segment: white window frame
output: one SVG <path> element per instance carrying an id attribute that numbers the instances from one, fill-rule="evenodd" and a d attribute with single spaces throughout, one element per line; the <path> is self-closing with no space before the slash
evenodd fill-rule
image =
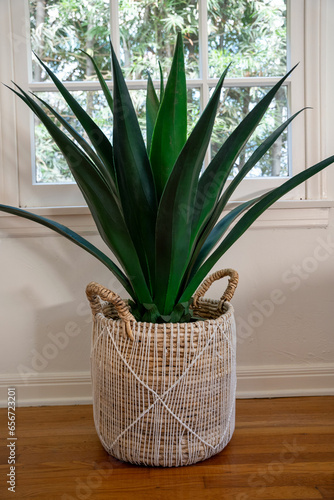
<path id="1" fill-rule="evenodd" d="M 333 64 L 329 67 L 331 59 L 329 55 L 330 47 L 325 37 L 331 35 L 334 18 L 333 2 L 329 0 L 288 0 L 288 20 L 293 29 L 288 28 L 291 47 L 289 67 L 300 61 L 299 66 L 286 82 L 289 89 L 290 114 L 307 105 L 314 109 L 301 114 L 292 125 L 290 145 L 290 151 L 294 174 L 315 163 L 333 152 L 328 151 L 328 130 L 325 125 L 330 125 L 323 96 L 329 96 L 327 85 L 328 73 L 333 74 Z M 36 212 L 49 215 L 88 214 L 76 185 L 39 185 L 31 186 L 31 177 L 32 139 L 27 130 L 32 130 L 32 114 L 24 103 L 15 98 L 8 89 L 1 87 L 0 92 L 1 118 L 0 125 L 0 141 L 1 151 L 0 176 L 1 184 L 0 189 L 1 199 L 4 203 L 31 208 Z M 49 83 L 29 83 L 27 77 L 29 73 L 28 61 L 29 21 L 27 0 L 1 0 L 0 5 L 0 33 L 5 33 L 0 48 L 0 73 L 2 82 L 16 81 L 27 90 L 53 90 L 53 85 Z M 297 189 L 289 196 L 289 200 L 304 200 L 296 209 L 311 208 L 313 212 L 309 219 L 319 222 L 313 225 L 322 225 L 325 218 L 324 209 L 332 204 L 334 193 L 328 191 L 327 171 L 319 174 Z M 188 81 L 187 86 L 200 88 L 202 98 L 207 99 L 209 88 L 216 83 L 218 79 L 209 79 L 207 73 L 207 48 L 202 44 L 200 48 L 200 55 L 203 70 L 200 79 Z M 244 179 L 244 190 L 238 193 L 240 199 L 248 193 L 274 187 L 283 182 L 285 178 L 270 178 Z M 279 78 L 250 78 L 248 79 L 227 79 L 224 85 L 273 85 Z M 113 43 L 118 56 L 120 51 L 117 18 L 118 3 L 111 0 L 111 14 Z M 88 82 L 66 82 L 67 89 L 99 90 L 98 82 Z M 200 32 L 203 40 L 206 36 L 207 23 L 205 1 L 199 0 L 201 13 Z M 292 202 L 278 202 L 274 208 L 279 212 L 284 204 L 290 211 L 296 204 Z M 127 81 L 130 89 L 143 88 L 143 81 Z M 268 225 L 272 223 L 275 217 L 267 215 Z M 43 191 L 42 197 L 36 195 L 36 191 Z M 284 220 L 288 220 L 285 213 Z"/>

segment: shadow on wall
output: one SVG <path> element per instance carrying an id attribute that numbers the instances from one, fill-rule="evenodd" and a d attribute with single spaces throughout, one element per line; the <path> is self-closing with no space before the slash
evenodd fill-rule
<path id="1" fill-rule="evenodd" d="M 25 363 L 20 363 L 17 367 L 17 371 L 24 383 L 28 383 L 31 378 L 45 372 L 89 371 L 90 367 L 91 317 L 91 311 L 86 299 L 75 301 L 68 301 L 52 306 L 48 306 L 40 308 L 36 307 L 34 295 L 34 290 L 26 288 L 19 293 L 24 296 L 24 300 L 31 303 L 31 307 L 34 312 L 34 321 L 35 329 L 33 345 L 26 358 Z"/>

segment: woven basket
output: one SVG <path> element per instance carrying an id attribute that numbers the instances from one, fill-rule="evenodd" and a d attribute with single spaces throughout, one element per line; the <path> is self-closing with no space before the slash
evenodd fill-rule
<path id="1" fill-rule="evenodd" d="M 131 314 L 128 305 L 116 294 L 95 283 L 90 283 L 86 289 L 93 313 L 93 331 L 91 361 L 95 426 L 102 444 L 107 452 L 118 459 L 137 464 L 171 467 L 192 464 L 205 459 L 221 451 L 232 437 L 235 423 L 235 406 L 236 372 L 235 358 L 236 336 L 233 309 L 229 302 L 232 297 L 238 281 L 238 274 L 229 268 L 215 273 L 205 280 L 194 296 L 193 306 L 194 314 L 207 319 L 190 323 L 160 324 L 137 322 Z M 220 301 L 202 298 L 212 282 L 227 275 L 230 276 L 228 286 Z"/>

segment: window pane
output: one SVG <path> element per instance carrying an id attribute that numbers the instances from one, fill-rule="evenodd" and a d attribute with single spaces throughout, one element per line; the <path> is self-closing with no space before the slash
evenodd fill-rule
<path id="1" fill-rule="evenodd" d="M 208 13 L 209 31 L 209 73 L 211 77 L 219 77 L 228 64 L 232 62 L 228 77 L 271 76 L 283 75 L 286 71 L 286 0 L 227 0 L 223 1 L 213 0 L 208 3 L 209 9 Z"/>
<path id="2" fill-rule="evenodd" d="M 263 96 L 268 92 L 268 88 L 252 87 L 225 88 L 217 115 L 212 138 L 211 149 L 212 158 L 217 152 L 225 140 L 241 121 Z M 266 138 L 271 133 L 287 119 L 288 104 L 287 101 L 287 87 L 281 87 L 265 115 L 236 162 L 231 175 L 234 177 L 242 167 L 253 152 Z M 288 168 L 288 135 L 286 130 L 278 139 L 258 164 L 258 165 L 251 170 L 247 177 L 258 177 L 277 176 L 284 177 L 289 175 Z"/>
<path id="3" fill-rule="evenodd" d="M 38 56 L 46 62 L 62 81 L 84 80 L 92 78 L 96 80 L 94 69 L 88 57 L 81 53 L 80 49 L 84 50 L 94 56 L 104 76 L 110 79 L 110 59 L 109 36 L 110 32 L 109 23 L 110 12 L 108 0 L 30 0 L 31 46 Z M 32 67 L 33 81 L 43 81 L 47 79 L 46 75 L 37 62 L 33 60 Z"/>
<path id="4" fill-rule="evenodd" d="M 146 78 L 146 71 L 150 69 L 151 75 L 155 80 L 159 78 L 158 60 L 161 64 L 165 75 L 169 72 L 175 43 L 177 31 L 182 31 L 184 42 L 185 60 L 187 76 L 191 78 L 198 77 L 198 11 L 197 0 L 186 1 L 182 0 L 166 0 L 155 2 L 148 0 L 119 0 L 120 39 L 121 45 L 121 60 L 127 79 L 139 79 Z"/>
<path id="5" fill-rule="evenodd" d="M 42 123 L 35 116 L 35 182 L 40 183 L 65 183 L 74 181 L 66 162 L 58 148 Z M 103 95 L 102 91 L 76 91 L 71 94 L 77 99 L 80 104 L 90 115 L 110 140 L 112 133 L 112 117 Z M 89 142 L 87 136 L 78 121 L 59 94 L 55 92 L 46 93 L 38 92 L 37 95 L 48 103 L 64 118 Z M 45 110 L 52 119 L 53 115 L 47 110 Z M 61 127 L 64 132 L 66 131 Z"/>

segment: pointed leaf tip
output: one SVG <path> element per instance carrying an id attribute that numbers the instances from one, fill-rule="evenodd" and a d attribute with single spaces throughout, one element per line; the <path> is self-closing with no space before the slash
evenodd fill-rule
<path id="1" fill-rule="evenodd" d="M 158 199 L 160 199 L 163 191 L 177 159 L 187 139 L 187 93 L 182 38 L 178 33 L 177 41 L 174 52 L 172 64 L 164 92 L 163 99 L 158 114 L 155 127 L 153 132 L 150 153 L 150 160 L 157 190 Z"/>

